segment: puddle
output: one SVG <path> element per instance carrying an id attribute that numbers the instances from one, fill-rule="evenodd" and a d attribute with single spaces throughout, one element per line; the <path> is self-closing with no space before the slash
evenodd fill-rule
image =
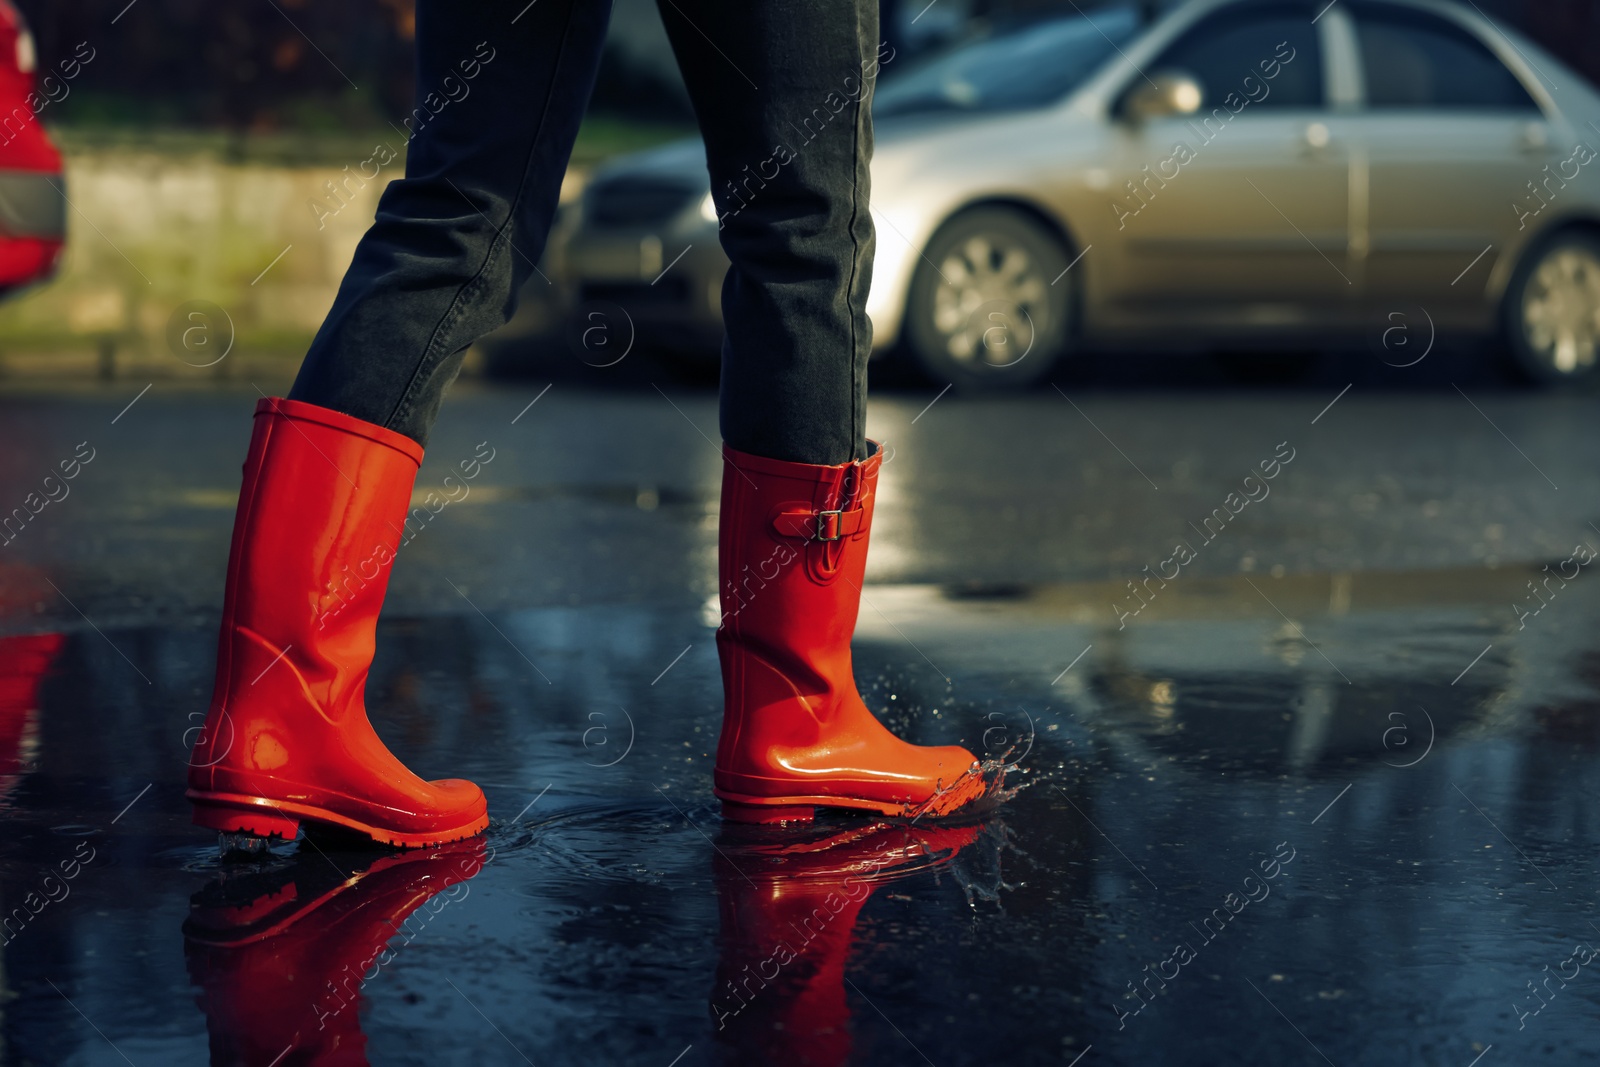
<path id="1" fill-rule="evenodd" d="M 484 838 L 398 856 L 302 838 L 253 863 L 223 865 L 182 801 L 186 737 L 210 687 L 211 630 L 119 628 L 0 640 L 0 924 L 0 1042 L 15 1063 L 387 1062 L 954 1064 L 992 1061 L 1139 1064 L 1430 1062 L 1468 1064 L 1491 1044 L 1497 1062 L 1560 1063 L 1591 1041 L 1600 983 L 1574 946 L 1600 944 L 1591 916 L 1600 842 L 1600 651 L 1592 640 L 1600 599 L 1580 577 L 1518 628 L 1530 570 L 1177 579 L 1127 619 L 1127 584 L 868 587 L 855 652 L 863 693 L 893 727 L 919 743 L 963 742 L 1028 786 L 996 809 L 944 822 L 885 822 L 840 815 L 790 829 L 723 825 L 709 791 L 720 698 L 713 638 L 695 608 L 576 608 L 386 620 L 369 691 L 375 722 L 396 752 L 421 773 L 473 776 L 487 791 L 494 823 Z"/>

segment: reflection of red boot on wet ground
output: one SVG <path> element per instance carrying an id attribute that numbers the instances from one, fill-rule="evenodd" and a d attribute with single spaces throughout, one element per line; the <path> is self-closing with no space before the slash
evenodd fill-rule
<path id="1" fill-rule="evenodd" d="M 946 863 L 981 834 L 981 826 L 915 825 L 874 822 L 824 833 L 815 828 L 789 832 L 725 826 L 714 861 L 721 916 L 720 960 L 711 1002 L 714 1027 L 730 1062 L 821 1067 L 845 1063 L 852 1052 L 845 975 L 858 913 L 872 893 L 885 884 Z"/>
<path id="2" fill-rule="evenodd" d="M 44 678 L 66 638 L 61 633 L 0 638 L 0 803 L 4 802 L 33 763 L 32 751 L 37 746 L 39 693 Z"/>
<path id="3" fill-rule="evenodd" d="M 207 1019 L 212 1064 L 283 1067 L 293 1064 L 355 1065 L 368 1063 L 359 1018 L 361 989 L 446 905 L 467 895 L 465 884 L 486 862 L 484 842 L 479 838 L 429 850 L 383 855 L 344 878 L 322 854 L 307 850 L 289 868 L 224 876 L 194 895 L 184 932 L 189 972 Z"/>

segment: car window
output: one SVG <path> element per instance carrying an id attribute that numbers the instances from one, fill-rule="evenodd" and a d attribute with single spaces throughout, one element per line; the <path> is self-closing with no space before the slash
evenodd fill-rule
<path id="1" fill-rule="evenodd" d="M 1202 20 L 1169 46 L 1146 70 L 1189 74 L 1201 87 L 1201 112 L 1224 106 L 1231 93 L 1235 102 L 1248 99 L 1250 108 L 1317 108 L 1323 105 L 1323 74 L 1317 31 L 1305 9 L 1298 5 L 1251 6 L 1247 9 L 1229 9 Z"/>
<path id="2" fill-rule="evenodd" d="M 1097 8 L 1091 15 L 1054 19 L 963 43 L 899 75 L 886 71 L 885 81 L 875 90 L 874 117 L 931 111 L 995 111 L 1041 107 L 1057 102 L 1082 83 L 1138 31 L 1141 19 L 1134 7 Z"/>
<path id="3" fill-rule="evenodd" d="M 1514 74 L 1485 45 L 1466 30 L 1427 13 L 1364 6 L 1357 11 L 1357 32 L 1365 74 L 1367 105 L 1374 108 L 1440 108 L 1537 110 L 1537 104 Z"/>

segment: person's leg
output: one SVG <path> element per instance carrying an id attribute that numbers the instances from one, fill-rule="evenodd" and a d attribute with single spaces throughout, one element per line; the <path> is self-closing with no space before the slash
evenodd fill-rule
<path id="1" fill-rule="evenodd" d="M 721 300 L 726 334 L 722 355 L 721 426 L 724 439 L 739 451 L 789 461 L 831 465 L 865 457 L 866 363 L 871 350 L 871 325 L 865 310 L 874 241 L 869 201 L 872 140 L 870 97 L 880 66 L 876 0 L 767 0 L 753 5 L 711 0 L 661 0 L 659 6 L 701 126 L 724 247 L 731 261 Z"/>
<path id="2" fill-rule="evenodd" d="M 422 0 L 418 5 L 419 86 L 406 178 L 390 185 L 288 399 L 263 399 L 259 404 L 234 526 L 212 703 L 191 759 L 187 785 L 196 823 L 230 834 L 293 837 L 302 821 L 340 826 L 390 844 L 413 846 L 454 840 L 480 832 L 488 823 L 484 794 L 471 781 L 420 779 L 387 750 L 367 719 L 364 691 L 390 568 L 409 524 L 412 489 L 428 431 L 465 347 L 511 314 L 517 289 L 542 250 L 575 134 L 595 78 L 610 0 L 478 0 L 469 4 Z"/>
<path id="3" fill-rule="evenodd" d="M 881 451 L 864 437 L 866 366 L 872 338 L 865 310 L 873 246 L 869 193 L 871 91 L 880 67 L 875 0 L 767 0 L 743 5 L 711 0 L 662 0 L 660 7 L 701 126 L 730 269 L 722 291 L 725 326 L 721 400 L 724 464 L 719 522 L 719 589 L 722 617 L 717 636 L 725 699 L 714 784 L 727 818 L 758 822 L 810 819 L 816 806 L 856 808 L 889 814 L 943 814 L 981 796 L 986 789 L 972 754 L 959 746 L 919 747 L 896 738 L 866 709 L 853 680 L 850 643 L 858 613 Z"/>
<path id="4" fill-rule="evenodd" d="M 415 107 L 396 139 L 411 134 L 404 178 L 390 184 L 380 200 L 375 222 L 361 240 L 332 307 L 300 370 L 289 398 L 327 407 L 401 433 L 424 445 L 445 388 L 458 371 L 466 347 L 510 318 L 518 292 L 543 253 L 571 150 L 595 81 L 611 0 L 473 0 L 469 3 L 420 0 L 416 11 L 418 66 Z"/>

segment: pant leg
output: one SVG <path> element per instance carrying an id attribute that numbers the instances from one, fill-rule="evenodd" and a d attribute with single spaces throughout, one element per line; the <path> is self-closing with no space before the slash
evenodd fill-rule
<path id="1" fill-rule="evenodd" d="M 865 308 L 875 239 L 870 213 L 871 95 L 879 65 L 878 0 L 657 0 L 702 131 L 721 228 L 720 239 L 732 263 L 721 296 L 726 332 L 722 351 L 721 426 L 724 439 L 740 451 L 790 461 L 834 464 L 865 457 L 866 364 L 871 350 L 871 327 Z"/>
<path id="2" fill-rule="evenodd" d="M 391 144 L 397 149 L 411 135 L 404 178 L 391 183 L 380 199 L 375 222 L 362 238 L 331 310 L 302 365 L 290 396 L 376 423 L 425 444 L 445 388 L 458 372 L 466 347 L 510 318 L 519 291 L 543 252 L 573 143 L 595 81 L 611 0 L 419 0 L 416 13 L 418 63 L 417 106 Z"/>

